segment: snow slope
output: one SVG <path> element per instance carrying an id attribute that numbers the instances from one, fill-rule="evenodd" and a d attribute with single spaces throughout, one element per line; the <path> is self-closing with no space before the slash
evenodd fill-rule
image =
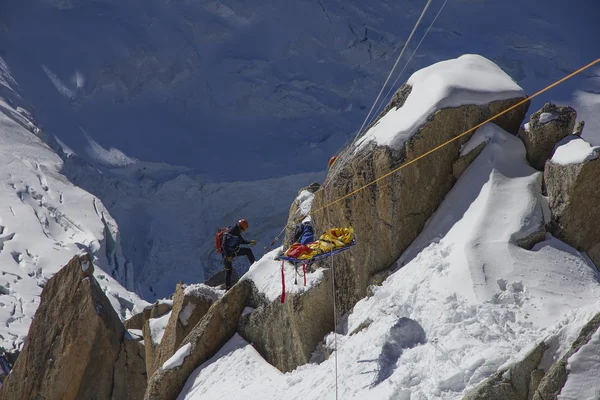
<path id="1" fill-rule="evenodd" d="M 0 18 L 0 49 L 22 86 L 23 95 L 33 103 L 45 131 L 57 136 L 79 154 L 101 162 L 89 137 L 106 149 L 114 148 L 134 159 L 186 166 L 218 180 L 253 180 L 320 170 L 360 125 L 423 8 L 425 1 L 297 0 L 209 0 L 187 1 L 145 0 L 24 0 L 3 2 Z M 468 53 L 480 54 L 497 63 L 530 94 L 598 57 L 600 26 L 596 23 L 600 4 L 594 0 L 580 0 L 565 7 L 563 1 L 525 2 L 518 0 L 449 0 L 400 82 L 416 70 L 433 63 Z M 590 71 L 563 84 L 534 101 L 533 112 L 549 99 L 573 104 L 594 94 L 588 81 L 597 80 L 598 72 Z M 407 59 L 443 2 L 434 0 L 406 53 Z M 245 160 L 253 167 L 238 169 L 235 163 L 219 164 L 222 159 Z M 585 135 L 595 144 L 600 144 L 592 128 Z"/>
<path id="2" fill-rule="evenodd" d="M 565 385 L 557 399 L 560 400 L 593 400 L 600 397 L 600 385 L 598 378 L 600 371 L 600 330 L 598 330 L 592 336 L 589 342 L 583 346 L 578 352 L 569 357 L 567 367 L 569 371 Z"/>
<path id="3" fill-rule="evenodd" d="M 465 392 L 529 349 L 537 342 L 545 339 L 551 348 L 545 354 L 546 367 L 569 347 L 577 332 L 599 308 L 600 278 L 596 269 L 587 263 L 587 258 L 565 244 L 551 237 L 527 250 L 517 246 L 517 242 L 532 233 L 542 221 L 540 174 L 527 164 L 523 145 L 519 139 L 490 124 L 475 133 L 490 139 L 485 149 L 465 172 L 428 223 L 424 231 L 398 262 L 400 267 L 379 287 L 373 288 L 373 295 L 357 303 L 352 312 L 341 320 L 337 337 L 337 359 L 339 399 L 460 399 Z M 335 399 L 335 356 L 324 360 L 316 351 L 313 362 L 284 375 L 265 362 L 251 345 L 236 335 L 221 351 L 193 372 L 178 400 L 223 399 L 241 398 L 248 399 Z M 270 289 L 263 284 L 261 291 L 275 290 L 281 283 L 274 277 Z M 324 337 L 326 347 L 334 347 L 334 335 Z M 261 260 L 264 269 L 275 269 L 272 264 Z M 236 379 L 223 379 L 224 370 Z M 255 276 L 257 272 L 251 270 L 248 275 Z M 367 328 L 357 329 L 366 322 Z"/>
<path id="4" fill-rule="evenodd" d="M 61 158 L 46 145 L 36 134 L 43 135 L 26 109 L 27 105 L 13 89 L 18 87 L 4 62 L 0 59 L 0 282 L 0 346 L 9 349 L 20 347 L 26 337 L 31 321 L 38 306 L 43 286 L 56 272 L 81 250 L 89 251 L 93 256 L 96 267 L 95 276 L 115 308 L 122 318 L 130 316 L 133 308 L 138 309 L 148 304 L 124 288 L 133 288 L 134 276 L 121 251 L 119 233 L 115 222 L 100 200 L 69 182 L 60 172 L 63 164 Z"/>

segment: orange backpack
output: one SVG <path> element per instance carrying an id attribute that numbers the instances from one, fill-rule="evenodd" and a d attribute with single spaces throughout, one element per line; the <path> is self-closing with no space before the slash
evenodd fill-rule
<path id="1" fill-rule="evenodd" d="M 227 228 L 222 228 L 220 229 L 219 229 L 216 235 L 215 240 L 216 249 L 218 254 L 222 254 L 223 237 L 224 233 L 229 229 Z"/>

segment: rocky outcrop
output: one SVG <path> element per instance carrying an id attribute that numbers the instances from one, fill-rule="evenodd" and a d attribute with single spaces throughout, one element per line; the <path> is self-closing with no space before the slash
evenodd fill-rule
<path id="1" fill-rule="evenodd" d="M 507 368 L 496 373 L 491 377 L 484 381 L 465 395 L 462 400 L 527 400 L 530 393 L 530 387 L 534 392 L 535 388 L 534 377 L 538 377 L 539 373 L 538 366 L 548 346 L 543 342 L 539 344 L 520 361 Z"/>
<path id="2" fill-rule="evenodd" d="M 154 359 L 152 365 L 147 371 L 150 376 L 166 361 L 175 353 L 184 339 L 208 311 L 210 307 L 218 298 L 216 291 L 210 289 L 204 285 L 195 285 L 189 286 L 179 283 L 176 288 L 171 314 L 165 330 L 162 339 L 155 352 Z"/>
<path id="3" fill-rule="evenodd" d="M 339 254 L 336 258 L 336 292 L 340 315 L 350 310 L 356 302 L 365 296 L 373 278 L 389 269 L 421 231 L 426 221 L 435 211 L 455 182 L 454 163 L 459 157 L 461 145 L 470 138 L 466 135 L 403 169 L 369 186 L 329 208 L 332 226 L 353 226 L 360 237 L 355 250 Z M 493 102 L 485 106 L 470 105 L 439 110 L 432 115 L 424 126 L 398 150 L 385 146 L 366 145 L 355 154 L 355 148 L 345 149 L 332 168 L 327 178 L 328 190 L 328 200 L 323 189 L 315 193 L 312 216 L 315 232 L 323 232 L 327 226 L 325 208 L 326 202 L 336 200 L 384 175 L 405 162 L 416 158 L 522 100 L 513 99 Z M 494 122 L 509 132 L 516 134 L 528 107 L 526 103 L 497 118 Z"/>
<path id="4" fill-rule="evenodd" d="M 114 386 L 112 399 L 117 400 L 142 400 L 146 389 L 147 379 L 144 344 L 137 338 L 126 333 L 117 359 L 114 368 Z"/>
<path id="5" fill-rule="evenodd" d="M 163 369 L 164 364 L 155 372 L 149 380 L 147 389 L 144 399 L 149 400 L 175 400 L 178 396 L 191 373 L 199 366 L 215 354 L 235 334 L 241 314 L 245 307 L 252 291 L 252 284 L 248 281 L 242 281 L 235 285 L 220 299 L 214 303 L 206 314 L 183 341 L 181 347 L 190 345 L 190 353 L 182 361 L 181 365 L 170 369 Z"/>
<path id="6" fill-rule="evenodd" d="M 600 159 L 592 157 L 586 161 L 569 164 L 561 164 L 551 161 L 546 164 L 544 175 L 551 213 L 551 221 L 549 225 L 550 232 L 556 237 L 581 251 L 585 251 L 598 268 L 600 264 L 600 208 L 592 206 L 600 202 L 600 187 L 597 180 L 600 175 Z M 582 141 L 584 140 L 573 136 L 574 141 Z"/>
<path id="7" fill-rule="evenodd" d="M 527 155 L 527 159 L 532 166 L 543 172 L 546 161 L 551 158 L 555 147 L 557 143 L 572 133 L 575 126 L 577 115 L 576 111 L 572 107 L 564 106 L 558 106 L 547 102 L 542 109 L 531 115 L 529 124 L 524 129 L 520 131 L 520 136 L 525 144 Z"/>
<path id="8" fill-rule="evenodd" d="M 327 270 L 320 284 L 311 290 L 301 294 L 288 294 L 283 305 L 279 301 L 271 303 L 258 299 L 253 299 L 252 302 L 261 304 L 249 314 L 242 317 L 239 326 L 239 332 L 242 337 L 253 345 L 267 361 L 283 372 L 288 372 L 308 362 L 317 345 L 322 341 L 324 336 L 333 330 L 333 317 L 331 274 Z"/>
<path id="9" fill-rule="evenodd" d="M 589 342 L 592 336 L 600 327 L 600 313 L 597 314 L 585 325 L 567 353 L 549 369 L 537 388 L 532 400 L 542 400 L 555 399 L 566 383 L 569 371 L 567 370 L 568 359 L 574 354 L 583 346 Z"/>
<path id="10" fill-rule="evenodd" d="M 147 321 L 151 318 L 157 318 L 164 315 L 170 311 L 171 311 L 172 305 L 169 301 L 163 301 L 157 301 L 153 304 L 144 308 L 142 312 L 135 315 L 130 318 L 124 322 L 124 326 L 128 329 L 135 329 L 142 330 Z"/>
<path id="11" fill-rule="evenodd" d="M 13 369 L 0 390 L 0 399 L 84 400 L 89 399 L 140 399 L 140 390 L 145 386 L 145 377 L 139 360 L 134 358 L 140 354 L 138 344 L 125 340 L 125 329 L 114 309 L 93 275 L 94 268 L 87 255 L 74 258 L 47 282 L 41 296 L 41 304 L 37 310 L 22 351 Z M 132 381 L 125 384 L 119 384 L 120 376 L 131 367 L 125 376 Z"/>
<path id="12" fill-rule="evenodd" d="M 477 151 L 457 164 L 461 146 L 471 137 L 467 135 L 385 179 L 330 207 L 331 226 L 352 226 L 359 235 L 358 243 L 354 250 L 336 255 L 336 298 L 339 316 L 345 314 L 361 299 L 366 296 L 368 286 L 381 281 L 389 269 L 421 231 L 427 219 L 433 214 L 460 174 L 476 156 Z M 328 199 L 322 187 L 313 194 L 311 216 L 316 233 L 322 232 L 328 227 L 324 207 L 327 201 L 335 200 L 386 174 L 403 163 L 421 155 L 522 100 L 518 98 L 504 101 L 496 101 L 484 106 L 473 105 L 443 109 L 434 113 L 423 127 L 398 150 L 385 146 L 368 145 L 356 152 L 354 147 L 344 150 L 330 169 L 327 179 Z M 290 371 L 306 362 L 325 334 L 333 330 L 331 284 L 327 275 L 318 286 L 299 296 L 289 296 L 284 306 L 276 302 L 272 304 L 260 304 L 251 314 L 243 319 L 240 328 L 241 335 L 255 346 L 266 360 L 283 371 Z M 528 107 L 526 103 L 495 119 L 498 125 L 513 134 L 517 133 Z M 291 205 L 284 246 L 292 242 L 293 228 L 303 214 L 298 203 L 299 198 Z M 403 85 L 386 110 L 401 107 L 411 92 L 410 86 Z"/>

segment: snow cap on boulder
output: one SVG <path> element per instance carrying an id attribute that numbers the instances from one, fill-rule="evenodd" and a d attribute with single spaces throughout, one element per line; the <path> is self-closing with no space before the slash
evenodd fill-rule
<path id="1" fill-rule="evenodd" d="M 357 143 L 357 150 L 371 142 L 375 142 L 378 146 L 388 146 L 395 149 L 400 149 L 404 143 L 417 133 L 420 128 L 427 123 L 429 118 L 438 110 L 469 105 L 485 105 L 495 101 L 525 97 L 525 92 L 515 81 L 493 62 L 481 56 L 468 54 L 455 59 L 439 62 L 416 72 L 409 78 L 406 84 L 412 89 L 400 107 L 390 110 L 377 121 L 362 137 Z"/>

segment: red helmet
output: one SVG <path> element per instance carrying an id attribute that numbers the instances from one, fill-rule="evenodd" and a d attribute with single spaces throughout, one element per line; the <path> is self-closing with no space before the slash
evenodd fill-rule
<path id="1" fill-rule="evenodd" d="M 238 224 L 244 231 L 248 229 L 248 221 L 244 219 L 240 219 L 238 223 Z"/>
<path id="2" fill-rule="evenodd" d="M 332 156 L 328 163 L 328 167 L 330 167 L 331 169 L 331 167 L 335 162 L 337 158 L 337 156 L 333 156 L 333 158 Z"/>

